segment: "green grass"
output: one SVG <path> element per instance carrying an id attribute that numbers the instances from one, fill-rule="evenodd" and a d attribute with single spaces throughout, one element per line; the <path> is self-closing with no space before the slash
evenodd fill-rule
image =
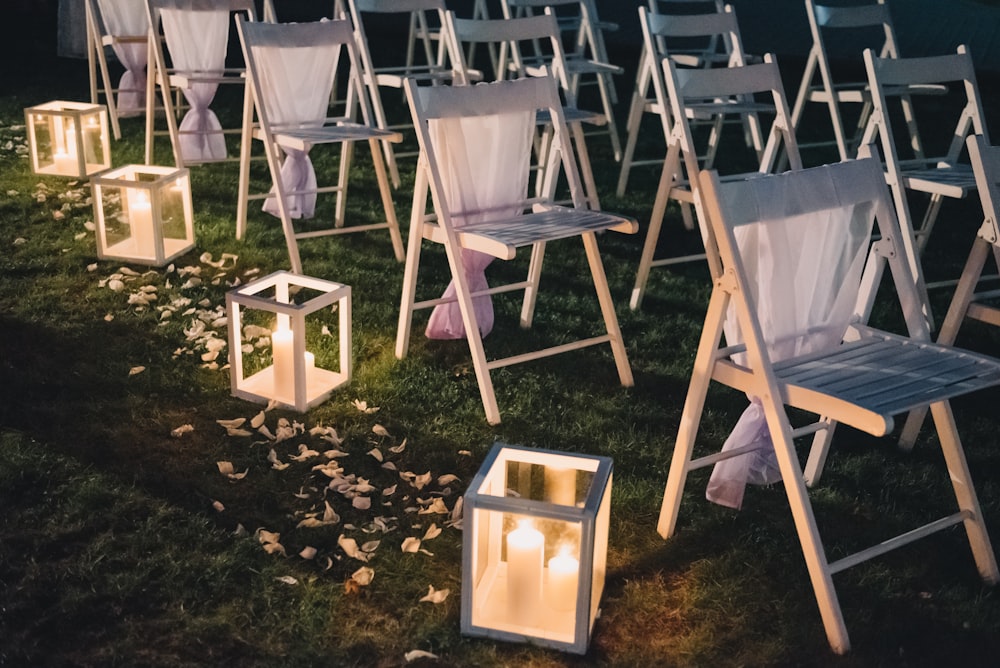
<path id="1" fill-rule="evenodd" d="M 826 641 L 781 487 L 752 489 L 739 514 L 713 506 L 702 498 L 708 472 L 691 475 L 676 537 L 664 543 L 655 532 L 658 508 L 710 285 L 701 265 L 654 272 L 642 312 L 625 306 L 644 236 L 604 235 L 601 244 L 637 384 L 621 389 L 607 351 L 592 350 L 495 372 L 502 425 L 486 424 L 465 342 L 426 341 L 419 318 L 407 358 L 396 361 L 393 351 L 402 267 L 393 260 L 387 235 L 376 233 L 301 243 L 305 272 L 353 286 L 355 376 L 351 384 L 305 415 L 270 410 L 265 423 L 273 433 L 282 419 L 337 428 L 344 467 L 380 488 L 400 484 L 387 506 L 363 512 L 335 493 L 322 494 L 328 480 L 310 461 L 289 461 L 302 443 L 321 452 L 333 446 L 305 433 L 275 444 L 262 436 L 229 436 L 215 420 L 254 417 L 262 407 L 232 398 L 226 370 L 203 368 L 200 349 L 186 339 L 192 316 L 162 318 L 156 308 L 182 296 L 216 309 L 230 285 L 288 266 L 275 220 L 253 211 L 246 241 L 234 240 L 236 165 L 203 166 L 192 171 L 198 248 L 165 269 L 127 280 L 124 292 L 113 292 L 104 283 L 123 263 L 96 261 L 87 184 L 35 177 L 15 147 L 23 142 L 22 107 L 55 98 L 84 99 L 83 65 L 58 60 L 48 76 L 0 99 L 0 508 L 0 665 L 356 665 L 399 666 L 410 649 L 434 652 L 445 666 L 680 665 L 991 665 L 1000 647 L 999 592 L 980 583 L 961 532 L 946 533 L 838 575 L 836 582 L 855 649 L 845 659 L 833 656 Z M 589 652 L 581 658 L 535 647 L 460 636 L 461 532 L 453 526 L 423 545 L 434 555 L 401 553 L 400 544 L 448 517 L 411 513 L 419 498 L 439 492 L 451 509 L 494 440 L 614 457 L 615 467 L 607 586 Z M 831 556 L 876 542 L 949 509 L 950 493 L 937 447 L 927 431 L 913 454 L 843 428 L 814 504 Z M 593 329 L 598 312 L 586 293 L 585 266 L 576 245 L 552 245 L 535 330 L 519 332 L 513 298 L 497 299 L 497 329 L 486 341 L 492 355 L 524 350 L 524 339 L 552 343 Z M 956 412 L 989 527 L 1000 536 L 1000 467 L 994 413 L 998 392 L 956 401 Z M 647 220 L 656 185 L 652 174 L 637 172 L 625 199 L 612 196 L 617 170 L 603 139 L 591 146 L 604 206 Z M 717 450 L 742 408 L 742 398 L 713 390 L 702 427 L 701 450 Z M 337 547 L 340 535 L 382 542 L 368 564 L 376 573 L 373 583 L 354 592 L 347 581 L 362 564 Z M 377 216 L 376 190 L 359 154 L 350 206 L 352 220 Z M 366 453 L 375 447 L 405 472 L 458 475 L 460 482 L 414 490 Z M 141 161 L 141 121 L 129 120 L 113 150 L 115 165 Z M 997 333 L 969 324 L 960 342 L 977 350 L 997 351 Z M 301 519 L 323 510 L 326 499 L 342 518 L 338 525 L 300 529 Z M 933 252 L 959 267 L 970 238 L 955 236 Z M 679 212 L 671 208 L 665 241 L 697 246 L 696 235 L 680 231 Z M 128 304 L 128 295 L 143 285 L 156 285 L 159 299 L 143 310 Z M 425 252 L 426 275 L 443 286 L 447 277 L 439 250 Z M 412 163 L 394 200 L 401 220 L 408 220 Z M 201 253 L 239 255 L 236 264 L 218 272 L 200 261 Z M 285 555 L 265 553 L 256 530 L 279 532 Z M 201 267 L 203 285 L 184 289 L 179 269 Z M 452 592 L 442 605 L 419 602 L 429 585 Z M 222 460 L 247 476 L 234 482 L 218 471 Z M 509 277 L 526 266 L 520 258 L 493 271 Z M 271 448 L 290 467 L 278 472 L 267 459 Z M 380 515 L 391 530 L 371 532 Z M 172 437 L 172 429 L 190 424 L 194 430 Z M 361 413 L 354 399 L 380 409 Z M 298 556 L 305 547 L 316 548 L 314 559 Z"/>

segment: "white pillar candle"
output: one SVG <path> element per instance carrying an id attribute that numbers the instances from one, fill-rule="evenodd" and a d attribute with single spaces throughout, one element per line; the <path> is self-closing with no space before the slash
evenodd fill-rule
<path id="1" fill-rule="evenodd" d="M 552 557 L 548 563 L 548 576 L 546 586 L 545 597 L 551 608 L 560 611 L 575 610 L 578 589 L 579 571 L 579 561 L 566 552 L 561 552 L 556 556 Z"/>
<path id="2" fill-rule="evenodd" d="M 507 582 L 508 618 L 515 623 L 527 626 L 535 625 L 542 597 L 544 562 L 544 535 L 532 526 L 530 520 L 522 520 L 516 529 L 510 532 L 507 537 Z"/>
<path id="3" fill-rule="evenodd" d="M 544 483 L 546 499 L 552 504 L 576 506 L 576 470 L 571 468 L 565 468 L 546 466 L 544 472 Z"/>
<path id="4" fill-rule="evenodd" d="M 155 234 L 153 228 L 154 222 L 151 203 L 147 191 L 136 188 L 127 188 L 126 193 L 128 205 L 128 221 L 130 228 L 130 235 L 133 241 L 136 254 L 145 257 L 155 257 Z"/>
<path id="5" fill-rule="evenodd" d="M 278 328 L 271 335 L 273 362 L 274 398 L 287 403 L 294 403 L 294 335 L 291 329 Z"/>

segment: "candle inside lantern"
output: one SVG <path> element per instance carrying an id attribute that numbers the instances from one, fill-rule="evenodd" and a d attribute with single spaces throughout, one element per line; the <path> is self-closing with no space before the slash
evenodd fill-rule
<path id="1" fill-rule="evenodd" d="M 508 618 L 515 623 L 528 626 L 534 626 L 542 598 L 544 563 L 544 535 L 533 527 L 530 520 L 520 520 L 517 529 L 511 531 L 507 537 L 507 584 Z"/>
<path id="2" fill-rule="evenodd" d="M 576 469 L 546 466 L 544 472 L 544 484 L 546 497 L 548 501 L 554 504 L 576 506 Z"/>
<path id="3" fill-rule="evenodd" d="M 53 158 L 57 173 L 73 175 L 78 171 L 78 160 L 74 125 L 71 120 L 65 122 L 61 116 L 56 115 L 53 120 L 53 133 L 54 137 Z"/>
<path id="4" fill-rule="evenodd" d="M 152 212 L 152 206 L 148 194 L 145 190 L 137 188 L 127 188 L 126 193 L 128 205 L 128 221 L 130 229 L 130 233 L 137 255 L 149 257 L 155 256 L 155 236 L 153 227 L 154 223 Z"/>
<path id="5" fill-rule="evenodd" d="M 294 403 L 294 335 L 292 330 L 280 326 L 271 334 L 273 365 L 274 391 L 274 398 L 289 403 Z"/>
<path id="6" fill-rule="evenodd" d="M 578 587 L 579 573 L 579 561 L 570 554 L 568 548 L 563 548 L 558 555 L 551 558 L 548 563 L 548 576 L 546 586 L 546 598 L 551 608 L 560 611 L 575 610 Z"/>

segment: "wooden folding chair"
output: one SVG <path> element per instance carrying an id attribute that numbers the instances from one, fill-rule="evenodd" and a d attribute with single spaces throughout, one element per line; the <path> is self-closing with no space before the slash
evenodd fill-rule
<path id="1" fill-rule="evenodd" d="M 622 385 L 632 386 L 633 378 L 597 244 L 597 233 L 610 230 L 633 234 L 638 225 L 630 218 L 587 210 L 556 82 L 547 76 L 469 86 L 419 86 L 409 79 L 404 83 L 420 146 L 395 353 L 401 360 L 407 353 L 414 310 L 436 306 L 427 328 L 434 338 L 467 338 L 487 420 L 492 424 L 500 423 L 500 415 L 490 372 L 494 369 L 595 345 L 610 344 Z M 492 294 L 524 290 L 520 321 L 524 329 L 532 325 L 546 243 L 577 237 L 583 242 L 603 321 L 604 334 L 500 359 L 487 360 L 482 338 L 492 324 Z M 555 169 L 547 169 L 548 181 L 540 197 L 527 197 L 535 114 L 542 109 L 549 115 L 554 129 L 554 144 L 571 191 L 573 207 L 554 205 L 552 195 Z M 443 297 L 416 302 L 418 271 L 423 240 L 443 244 L 453 281 Z M 532 248 L 526 280 L 493 287 L 487 286 L 484 269 L 491 259 L 511 260 L 522 246 Z M 426 216 L 428 188 L 433 198 L 433 221 Z"/>
<path id="2" fill-rule="evenodd" d="M 869 83 L 863 79 L 834 81 L 831 62 L 835 58 L 855 60 L 859 75 L 863 75 L 857 55 L 864 49 L 857 44 L 873 46 L 881 58 L 900 58 L 892 15 L 886 0 L 844 6 L 824 4 L 815 0 L 804 0 L 813 43 L 808 54 L 801 82 L 792 107 L 792 123 L 800 142 L 800 151 L 818 149 L 814 154 L 820 156 L 816 164 L 848 159 L 855 156 L 872 110 L 872 104 Z M 834 135 L 832 140 L 814 139 L 802 143 L 803 122 L 810 104 L 825 106 Z M 849 105 L 857 109 L 854 133 L 848 138 L 843 120 L 844 108 Z M 906 95 L 943 94 L 947 90 L 941 86 L 908 86 Z M 836 146 L 837 154 L 832 156 L 818 150 Z"/>
<path id="3" fill-rule="evenodd" d="M 742 65 L 748 61 L 744 52 L 734 11 L 720 0 L 673 0 L 669 2 L 649 0 L 649 28 L 656 37 L 656 51 L 651 54 L 642 40 L 635 85 L 630 102 L 626 125 L 626 139 L 616 192 L 619 197 L 624 196 L 632 169 L 636 167 L 661 165 L 663 160 L 662 156 L 634 159 L 644 119 L 647 115 L 654 115 L 659 122 L 662 118 L 660 106 L 655 95 L 653 76 L 663 77 L 659 70 L 660 58 L 670 56 L 682 67 L 704 67 Z"/>
<path id="4" fill-rule="evenodd" d="M 449 38 L 441 39 L 436 50 L 433 46 L 429 31 L 431 25 L 444 26 L 445 0 L 347 0 L 361 62 L 363 79 L 377 128 L 388 130 L 409 130 L 408 121 L 390 121 L 382 97 L 382 88 L 401 91 L 406 78 L 433 85 L 450 83 L 455 75 L 450 63 L 455 59 L 448 52 Z M 373 56 L 369 35 L 372 26 L 367 24 L 373 21 L 378 25 L 395 18 L 403 17 L 423 27 L 419 41 L 424 47 L 415 51 L 424 57 L 414 60 L 414 52 L 410 52 L 405 59 L 392 59 L 397 51 L 381 49 L 377 58 Z M 415 157 L 416 152 L 401 152 L 389 142 L 383 142 L 383 150 L 394 188 L 400 185 L 397 159 Z M 375 33 L 379 38 L 387 35 Z"/>
<path id="5" fill-rule="evenodd" d="M 920 259 L 945 198 L 960 199 L 976 187 L 976 178 L 964 152 L 966 137 L 971 133 L 982 135 L 989 143 L 982 104 L 972 59 L 965 46 L 959 46 L 956 54 L 917 58 L 880 58 L 870 49 L 863 52 L 872 96 L 873 110 L 862 141 L 865 146 L 879 140 L 885 165 L 886 178 L 893 194 L 902 230 L 902 249 L 909 261 L 929 326 L 933 330 L 934 322 L 927 292 L 929 288 L 954 285 L 954 281 L 943 281 L 927 285 Z M 913 86 L 954 86 L 947 97 L 956 104 L 946 108 L 940 98 L 934 98 L 935 104 L 917 104 L 929 99 L 909 96 L 905 93 Z M 914 222 L 907 193 L 921 193 L 930 197 L 920 225 Z M 918 119 L 922 119 L 925 128 L 930 125 L 944 130 L 933 135 L 940 140 L 930 146 L 936 151 L 928 155 L 917 129 Z M 894 132 L 892 119 L 898 107 L 909 129 L 909 144 L 902 142 Z M 950 124 L 945 114 L 953 110 L 954 125 Z M 890 107 L 890 100 L 898 101 L 898 106 Z"/>
<path id="6" fill-rule="evenodd" d="M 603 114 L 578 108 L 575 94 L 569 84 L 565 58 L 556 19 L 549 9 L 544 14 L 519 18 L 478 20 L 456 18 L 452 12 L 447 13 L 448 30 L 454 41 L 451 49 L 457 58 L 456 71 L 461 73 L 461 83 L 468 84 L 477 79 L 486 78 L 466 61 L 466 52 L 476 45 L 484 45 L 497 56 L 496 68 L 493 73 L 492 80 L 551 74 L 559 83 L 563 101 L 563 111 L 571 132 L 583 182 L 585 197 L 591 210 L 600 210 L 600 203 L 582 124 L 601 126 L 608 122 Z M 545 167 L 550 161 L 549 150 L 552 146 L 552 129 L 548 117 L 543 113 L 536 117 L 542 132 L 536 143 L 536 183 L 539 188 L 545 180 Z M 538 70 L 527 65 L 522 54 L 525 44 L 544 40 L 551 51 L 550 68 Z M 554 167 L 559 168 L 556 160 Z"/>
<path id="7" fill-rule="evenodd" d="M 980 576 L 988 583 L 997 583 L 1000 577 L 948 399 L 1000 383 L 1000 361 L 930 342 L 909 268 L 897 245 L 899 227 L 878 160 L 864 159 L 724 184 L 713 170 L 700 173 L 701 192 L 722 270 L 715 280 L 685 402 L 657 528 L 665 539 L 674 534 L 684 485 L 689 471 L 750 452 L 759 443 L 693 459 L 695 440 L 712 381 L 747 394 L 760 406 L 763 431 L 769 435 L 830 645 L 838 654 L 848 651 L 850 642 L 832 580 L 835 573 L 958 523 L 965 528 Z M 957 512 L 852 555 L 829 561 L 820 537 L 793 439 L 816 433 L 824 450 L 838 421 L 880 437 L 893 430 L 893 417 L 922 405 L 930 405 L 958 506 Z M 889 266 L 909 335 L 901 336 L 872 328 L 866 323 L 885 265 Z M 815 423 L 793 428 L 787 408 L 822 417 Z M 871 245 L 872 220 L 876 220 L 882 240 Z"/>
<path id="8" fill-rule="evenodd" d="M 605 127 L 591 133 L 608 135 L 616 162 L 621 160 L 622 152 L 614 111 L 614 106 L 617 100 L 613 76 L 623 73 L 623 68 L 609 62 L 602 30 L 618 28 L 613 24 L 602 22 L 597 15 L 596 4 L 591 0 L 502 0 L 501 5 L 505 19 L 534 15 L 549 9 L 557 18 L 561 31 L 570 33 L 572 47 L 565 48 L 568 77 L 571 89 L 578 99 L 581 85 L 595 85 L 598 89 L 603 114 L 608 119 Z M 543 67 L 550 65 L 551 53 L 542 49 L 539 40 L 537 50 L 530 54 L 523 54 L 526 66 Z"/>
<path id="9" fill-rule="evenodd" d="M 695 209 L 703 242 L 710 243 L 694 176 L 699 169 L 710 168 L 724 162 L 727 178 L 740 179 L 772 172 L 782 148 L 790 158 L 793 168 L 801 168 L 795 135 L 790 131 L 789 113 L 779 69 L 772 55 L 768 54 L 761 63 L 721 68 L 681 68 L 668 56 L 660 59 L 659 66 L 664 75 L 653 77 L 658 104 L 664 109 L 670 109 L 669 115 L 661 112 L 661 123 L 667 139 L 667 150 L 630 301 L 632 310 L 640 308 L 652 268 L 708 258 L 713 275 L 717 275 L 718 267 L 712 266 L 715 256 L 713 252 L 655 257 L 668 201 L 672 199 L 681 202 L 685 225 L 693 230 L 690 207 Z M 745 118 L 751 136 L 752 160 L 759 161 L 757 171 L 748 172 L 736 153 L 728 151 L 725 161 L 719 160 L 722 130 L 727 117 Z M 659 19 L 640 8 L 640 19 L 647 48 L 652 52 L 655 47 L 655 34 L 651 28 Z M 694 121 L 708 121 L 710 131 L 701 151 L 695 140 Z M 771 115 L 771 121 L 765 144 L 761 118 Z"/>
<path id="10" fill-rule="evenodd" d="M 230 152 L 226 136 L 241 134 L 244 122 L 223 126 L 211 106 L 219 86 L 240 86 L 243 93 L 243 118 L 249 111 L 249 94 L 245 87 L 244 67 L 225 67 L 230 30 L 236 17 L 242 16 L 251 21 L 256 21 L 255 0 L 145 0 L 149 24 L 149 62 L 146 95 L 146 164 L 154 164 L 154 137 L 163 134 L 155 129 L 156 90 L 159 89 L 176 167 L 182 167 L 208 163 L 239 160 L 237 152 Z M 181 110 L 174 99 L 181 92 L 187 104 L 184 118 L 178 122 Z"/>
<path id="11" fill-rule="evenodd" d="M 246 116 L 241 153 L 237 237 L 241 238 L 245 229 L 249 201 L 267 198 L 263 209 L 281 219 L 293 273 L 302 273 L 302 265 L 298 249 L 298 239 L 388 228 L 397 261 L 403 261 L 403 244 L 397 221 L 388 178 L 379 143 L 383 140 L 399 141 L 399 134 L 375 128 L 366 97 L 361 96 L 362 123 L 346 117 L 329 117 L 328 112 L 331 91 L 339 66 L 344 65 L 350 82 L 360 91 L 360 64 L 351 24 L 346 20 L 275 24 L 249 22 L 240 16 L 237 25 L 246 65 L 256 123 L 251 115 Z M 345 226 L 346 198 L 354 142 L 369 143 L 386 221 L 380 223 Z M 313 146 L 333 144 L 341 148 L 336 184 L 320 186 L 308 155 Z M 270 193 L 250 195 L 251 145 L 254 139 L 262 140 L 273 186 Z M 314 217 L 317 194 L 336 193 L 336 201 L 332 223 L 324 228 L 296 231 L 292 219 Z"/>
<path id="12" fill-rule="evenodd" d="M 115 139 L 121 139 L 120 118 L 142 115 L 145 107 L 148 19 L 144 4 L 123 0 L 85 0 L 88 63 L 91 103 L 98 104 L 103 99 L 108 109 L 109 118 Z M 111 77 L 106 48 L 110 47 L 125 70 L 116 83 Z"/>

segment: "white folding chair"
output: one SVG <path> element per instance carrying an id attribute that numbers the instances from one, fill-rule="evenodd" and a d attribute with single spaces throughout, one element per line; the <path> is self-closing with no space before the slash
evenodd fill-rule
<path id="1" fill-rule="evenodd" d="M 576 98 L 569 84 L 559 30 L 555 17 L 549 12 L 539 15 L 507 19 L 461 19 L 447 12 L 448 31 L 454 41 L 451 50 L 457 57 L 456 67 L 465 85 L 484 76 L 464 59 L 474 45 L 486 45 L 497 57 L 496 67 L 491 78 L 497 80 L 535 75 L 551 75 L 559 82 L 563 100 L 563 112 L 568 124 L 579 164 L 586 199 L 591 209 L 600 210 L 600 202 L 585 139 L 583 123 L 600 126 L 607 123 L 606 117 L 597 112 L 582 110 L 577 107 Z M 538 123 L 543 128 L 540 139 L 536 143 L 536 182 L 540 188 L 545 179 L 545 165 L 550 162 L 548 154 L 552 143 L 552 127 L 547 116 L 543 113 L 537 116 Z M 523 62 L 522 49 L 526 42 L 547 41 L 552 54 L 551 67 L 541 71 L 531 69 Z M 553 166 L 558 169 L 558 161 Z"/>
<path id="2" fill-rule="evenodd" d="M 378 28 L 394 18 L 404 17 L 408 20 L 416 20 L 420 26 L 444 26 L 445 0 L 347 0 L 362 65 L 362 76 L 378 129 L 405 130 L 409 125 L 407 121 L 389 122 L 382 94 L 383 88 L 401 91 L 404 79 L 410 78 L 433 85 L 450 83 L 455 75 L 450 63 L 454 58 L 447 52 L 449 39 L 440 40 L 436 51 L 425 28 L 419 41 L 424 46 L 415 53 L 423 52 L 423 57 L 416 63 L 411 52 L 405 60 L 393 60 L 396 49 L 381 49 L 377 59 L 373 56 L 369 34 L 372 27 Z M 417 156 L 415 152 L 400 152 L 389 142 L 383 142 L 383 149 L 393 185 L 399 187 L 400 181 L 397 159 Z M 376 32 L 377 37 L 384 39 L 389 34 Z M 376 26 L 366 25 L 373 21 Z"/>
<path id="3" fill-rule="evenodd" d="M 397 221 L 387 174 L 379 145 L 381 140 L 399 140 L 399 134 L 373 128 L 370 110 L 364 97 L 360 100 L 363 122 L 357 124 L 347 117 L 328 117 L 330 94 L 339 65 L 346 65 L 348 78 L 360 87 L 360 64 L 350 22 L 346 20 L 278 24 L 249 22 L 240 17 L 237 22 L 257 123 L 248 116 L 241 156 L 237 236 L 241 238 L 245 229 L 249 200 L 266 198 L 264 210 L 279 217 L 282 223 L 293 273 L 302 273 L 302 265 L 298 249 L 298 239 L 380 229 L 389 229 L 396 259 L 403 261 L 403 244 Z M 386 221 L 374 224 L 345 226 L 346 199 L 353 144 L 365 141 L 369 143 Z M 340 147 L 340 160 L 336 185 L 320 186 L 308 154 L 314 146 L 332 144 Z M 273 186 L 270 194 L 250 195 L 251 137 L 262 140 Z M 313 218 L 318 194 L 336 193 L 336 201 L 332 224 L 320 229 L 296 231 L 292 219 Z"/>
<path id="4" fill-rule="evenodd" d="M 655 94 L 654 77 L 663 78 L 658 65 L 662 59 L 670 56 L 678 66 L 708 68 L 718 66 L 740 66 L 750 62 L 744 52 L 735 13 L 731 6 L 725 6 L 720 2 L 707 3 L 703 0 L 683 4 L 689 13 L 679 14 L 662 13 L 658 0 L 650 0 L 650 10 L 647 15 L 646 23 L 656 48 L 651 53 L 644 38 L 641 48 L 635 88 L 631 99 L 626 126 L 626 140 L 616 192 L 619 197 L 624 196 L 632 167 L 661 165 L 663 156 L 635 159 L 635 152 L 639 141 L 643 118 L 648 114 L 655 115 L 658 121 L 669 120 L 670 110 L 661 108 Z M 690 7 L 702 7 L 710 4 L 714 9 L 691 14 Z"/>
<path id="5" fill-rule="evenodd" d="M 587 84 L 597 85 L 604 116 L 608 119 L 605 127 L 593 134 L 608 134 L 615 161 L 621 161 L 622 150 L 614 112 L 614 105 L 617 100 L 613 76 L 623 73 L 623 68 L 609 62 L 602 30 L 618 28 L 613 24 L 601 22 L 597 15 L 596 4 L 591 0 L 502 0 L 503 16 L 507 18 L 530 16 L 549 9 L 561 24 L 561 29 L 572 35 L 572 48 L 566 48 L 566 62 L 570 88 L 579 100 L 581 86 Z M 523 54 L 527 67 L 542 67 L 550 65 L 551 54 L 539 40 L 535 52 L 531 54 Z"/>
<path id="6" fill-rule="evenodd" d="M 834 652 L 845 653 L 851 645 L 831 576 L 838 572 L 958 523 L 964 526 L 979 574 L 988 583 L 998 583 L 1000 576 L 948 399 L 1000 383 L 1000 361 L 930 342 L 908 266 L 896 243 L 899 230 L 891 199 L 877 160 L 865 159 L 723 184 L 712 170 L 700 173 L 700 189 L 723 270 L 714 283 L 671 462 L 658 525 L 664 539 L 674 535 L 687 474 L 701 467 L 745 460 L 763 448 L 774 454 L 829 642 Z M 793 439 L 820 432 L 824 449 L 837 421 L 876 436 L 885 436 L 893 430 L 893 417 L 923 404 L 931 407 L 958 507 L 952 514 L 859 552 L 830 561 L 818 529 Z M 752 437 L 719 453 L 693 458 L 697 433 L 712 381 L 750 395 L 754 400 L 744 417 Z M 888 263 L 909 335 L 902 336 L 874 329 L 867 322 L 883 267 Z M 823 416 L 818 422 L 794 428 L 788 407 L 799 424 L 805 414 Z M 872 220 L 876 220 L 882 241 L 871 245 Z M 739 482 L 734 475 L 727 491 L 732 493 Z"/>
<path id="7" fill-rule="evenodd" d="M 108 109 L 109 118 L 115 139 L 121 139 L 120 118 L 142 115 L 145 107 L 148 20 L 144 3 L 127 0 L 86 0 L 87 47 L 91 102 L 97 104 L 103 99 Z M 109 46 L 124 70 L 116 83 L 111 77 L 106 50 Z"/>
<path id="8" fill-rule="evenodd" d="M 584 200 L 556 82 L 550 77 L 536 77 L 470 86 L 420 86 L 408 79 L 405 86 L 420 144 L 395 354 L 401 360 L 407 353 L 414 310 L 435 306 L 426 331 L 431 338 L 467 339 L 487 419 L 492 425 L 500 422 L 500 414 L 490 373 L 494 369 L 599 344 L 610 344 L 622 385 L 632 386 L 633 378 L 597 244 L 597 233 L 609 230 L 631 233 L 638 228 L 634 219 L 588 210 Z M 532 325 L 546 243 L 579 237 L 583 244 L 597 296 L 604 332 L 595 336 L 503 358 L 487 360 L 482 338 L 492 328 L 492 294 L 513 291 L 524 291 L 520 322 L 524 329 Z M 546 171 L 550 178 L 542 197 L 527 197 L 536 111 L 545 110 L 554 126 L 554 143 L 573 197 L 573 207 L 558 206 L 551 200 L 553 168 Z M 442 297 L 416 302 L 416 288 L 423 240 L 443 244 L 453 280 Z M 511 260 L 522 246 L 532 248 L 526 280 L 490 288 L 483 272 L 492 258 Z M 428 188 L 433 198 L 433 221 L 426 215 Z"/>
<path id="9" fill-rule="evenodd" d="M 156 88 L 159 88 L 176 167 L 182 167 L 199 164 L 238 160 L 238 152 L 231 153 L 226 136 L 241 134 L 244 123 L 229 123 L 224 127 L 211 106 L 220 86 L 239 86 L 243 96 L 243 116 L 250 112 L 243 67 L 226 67 L 229 36 L 235 17 L 242 16 L 249 20 L 257 20 L 254 0 L 145 0 L 148 14 L 150 65 L 148 69 L 146 101 L 146 164 L 154 164 L 154 139 L 159 133 L 155 125 Z M 188 106 L 182 120 L 178 123 L 180 111 L 174 99 L 176 92 L 181 92 Z"/>
<path id="10" fill-rule="evenodd" d="M 863 138 L 865 146 L 879 139 L 886 172 L 886 178 L 893 193 L 903 235 L 902 249 L 908 259 L 929 325 L 933 329 L 933 318 L 927 292 L 928 288 L 954 285 L 954 281 L 943 281 L 928 285 L 920 257 L 930 235 L 945 198 L 960 199 L 976 187 L 976 180 L 964 150 L 966 137 L 972 132 L 990 141 L 984 121 L 983 107 L 972 60 L 965 46 L 959 46 L 956 54 L 917 58 L 879 58 L 869 49 L 863 52 L 872 96 L 873 111 Z M 940 98 L 912 97 L 904 93 L 912 86 L 943 85 L 953 88 L 947 96 L 953 104 L 948 108 Z M 929 196 L 929 202 L 919 225 L 914 222 L 907 193 L 921 193 Z M 945 130 L 934 135 L 939 140 L 929 146 L 935 151 L 929 156 L 917 131 L 917 122 L 921 119 L 925 128 L 931 125 Z M 899 109 L 909 130 L 910 141 L 907 146 L 894 132 L 892 119 Z M 951 126 L 946 115 L 953 111 L 956 120 Z M 934 104 L 918 104 L 933 99 Z M 899 102 L 890 108 L 890 100 Z"/>
<path id="11" fill-rule="evenodd" d="M 792 124 L 800 140 L 800 149 L 816 149 L 817 164 L 854 157 L 872 109 L 871 96 L 868 82 L 862 79 L 834 81 L 831 60 L 837 58 L 854 60 L 860 76 L 860 61 L 857 57 L 866 45 L 875 47 L 881 58 L 898 58 L 899 54 L 892 16 L 886 0 L 876 0 L 848 6 L 829 5 L 813 0 L 804 0 L 813 41 L 792 109 Z M 806 111 L 809 104 L 825 106 L 833 132 L 833 140 L 811 137 L 820 135 L 814 130 L 815 120 L 805 129 Z M 844 107 L 849 105 L 856 108 L 856 129 L 849 138 L 846 133 L 843 117 Z M 944 93 L 944 88 L 937 86 L 909 86 L 906 91 L 908 95 Z M 836 155 L 820 150 L 834 146 L 838 149 Z M 803 142 L 804 134 L 810 135 L 810 140 Z"/>
<path id="12" fill-rule="evenodd" d="M 658 66 L 664 75 L 653 77 L 658 103 L 662 108 L 671 110 L 669 115 L 661 113 L 663 130 L 667 138 L 667 150 L 630 301 L 632 310 L 640 308 L 646 289 L 651 269 L 674 264 L 707 259 L 714 277 L 719 272 L 713 252 L 657 257 L 657 247 L 668 202 L 672 199 L 681 202 L 686 226 L 693 229 L 689 206 L 694 208 L 703 242 L 711 243 L 694 176 L 700 169 L 717 166 L 723 125 L 727 117 L 735 116 L 746 119 L 752 137 L 750 150 L 744 145 L 745 137 L 740 137 L 743 150 L 726 153 L 726 179 L 741 179 L 772 172 L 782 148 L 790 158 L 793 168 L 801 168 L 795 135 L 790 131 L 789 112 L 778 67 L 772 55 L 768 54 L 761 63 L 721 68 L 681 68 L 669 57 L 661 58 Z M 658 19 L 640 7 L 640 18 L 647 47 L 652 51 L 656 40 L 650 26 Z M 692 120 L 711 121 L 704 150 L 698 150 Z M 749 160 L 740 161 L 738 153 L 751 153 L 757 171 L 748 170 Z M 761 116 L 771 115 L 770 127 L 764 143 Z M 756 147 L 760 147 L 759 162 Z M 730 140 L 727 147 L 737 142 Z"/>

